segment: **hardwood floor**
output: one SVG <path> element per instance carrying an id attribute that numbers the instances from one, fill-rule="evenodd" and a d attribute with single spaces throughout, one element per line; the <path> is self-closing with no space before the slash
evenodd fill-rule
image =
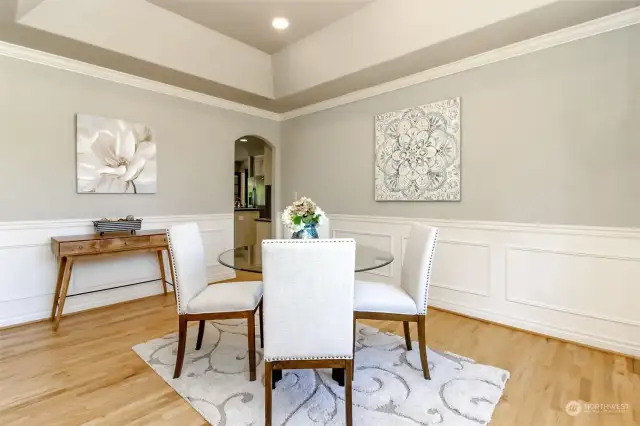
<path id="1" fill-rule="evenodd" d="M 66 317 L 57 333 L 52 332 L 50 321 L 36 323 L 0 331 L 0 425 L 204 425 L 208 424 L 130 349 L 133 345 L 177 331 L 177 316 L 173 294 L 157 296 L 77 314 Z M 436 310 L 430 308 L 427 319 L 427 342 L 430 347 L 454 352 L 511 371 L 511 376 L 502 400 L 495 411 L 492 426 L 545 426 L 549 425 L 614 426 L 640 425 L 640 376 L 633 373 L 630 359 Z M 573 399 L 596 404 L 614 403 L 629 404 L 629 410 L 621 414 L 584 413 L 574 417 L 565 414 L 565 405 Z M 402 322 L 364 321 L 383 330 L 403 335 Z M 417 341 L 417 326 L 411 325 L 412 337 Z M 243 274 L 242 279 L 256 279 Z"/>

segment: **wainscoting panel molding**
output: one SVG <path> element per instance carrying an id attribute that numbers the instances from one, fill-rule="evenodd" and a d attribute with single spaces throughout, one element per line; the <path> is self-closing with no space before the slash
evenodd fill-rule
<path id="1" fill-rule="evenodd" d="M 50 312 L 56 277 L 56 262 L 50 248 L 50 237 L 58 236 L 93 233 L 91 220 L 80 220 L 13 222 L 0 223 L 0 278 L 0 327 L 47 318 Z M 139 253 L 77 262 L 74 267 L 68 295 L 93 292 L 69 298 L 65 306 L 65 313 L 83 310 L 162 293 L 156 254 Z M 200 226 L 205 248 L 208 279 L 212 282 L 235 277 L 235 273 L 219 264 L 217 258 L 222 251 L 233 247 L 234 231 L 233 213 L 202 215 L 149 217 L 143 219 L 143 229 L 163 229 L 182 222 L 197 222 Z M 167 279 L 171 282 L 167 256 L 165 253 L 165 266 Z M 105 289 L 109 291 L 94 292 Z"/>
<path id="2" fill-rule="evenodd" d="M 531 249 L 519 247 L 506 247 L 507 264 L 505 300 L 532 306 L 625 324 L 630 324 L 640 327 L 640 309 L 636 309 L 638 301 L 624 296 L 633 294 L 639 285 L 637 279 L 640 275 L 640 258 L 635 258 L 571 252 L 567 251 Z M 592 290 L 600 288 L 604 282 L 606 286 L 606 294 L 614 296 L 603 298 L 603 294 Z"/>
<path id="3" fill-rule="evenodd" d="M 640 357 L 640 311 L 636 308 L 640 295 L 640 234 L 637 229 L 569 226 L 364 216 L 329 214 L 334 237 L 349 236 L 364 244 L 371 244 L 373 237 L 377 242 L 376 246 L 384 249 L 384 241 L 398 241 L 397 247 L 390 247 L 395 257 L 388 274 L 377 275 L 374 279 L 399 285 L 402 262 L 412 222 L 419 222 L 440 228 L 440 237 L 435 257 L 429 300 L 430 305 L 466 315 L 633 356 Z"/>

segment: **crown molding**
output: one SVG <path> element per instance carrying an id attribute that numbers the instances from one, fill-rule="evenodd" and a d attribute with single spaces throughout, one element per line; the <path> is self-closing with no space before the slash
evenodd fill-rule
<path id="1" fill-rule="evenodd" d="M 640 24 L 640 6 L 580 24 L 489 51 L 454 62 L 354 92 L 294 110 L 281 114 L 281 121 L 283 121 L 337 107 L 408 87 L 462 72 L 568 43 L 634 25 Z"/>
<path id="2" fill-rule="evenodd" d="M 187 100 L 202 104 L 276 121 L 281 121 L 280 114 L 234 102 L 152 80 L 91 64 L 17 45 L 0 41 L 0 55 L 26 61 L 97 78 L 104 80 Z"/>
<path id="3" fill-rule="evenodd" d="M 503 47 L 395 80 L 280 114 L 163 83 L 48 53 L 0 41 L 0 55 L 43 65 L 134 87 L 223 109 L 280 122 L 355 102 L 476 68 L 521 56 L 575 41 L 634 25 L 640 24 L 640 6 L 631 9 Z"/>

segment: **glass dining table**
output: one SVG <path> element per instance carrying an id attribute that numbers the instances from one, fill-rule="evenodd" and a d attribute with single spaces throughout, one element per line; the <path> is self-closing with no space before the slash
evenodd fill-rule
<path id="1" fill-rule="evenodd" d="M 222 252 L 218 259 L 219 263 L 232 269 L 249 272 L 262 273 L 262 260 L 261 243 L 256 245 L 244 246 L 239 247 Z M 360 244 L 356 244 L 355 268 L 354 272 L 363 272 L 385 267 L 393 262 L 394 258 L 392 254 L 386 251 Z"/>
<path id="2" fill-rule="evenodd" d="M 262 273 L 262 254 L 261 243 L 256 245 L 244 246 L 239 247 L 222 252 L 218 259 L 220 264 L 235 270 L 258 273 Z M 392 254 L 386 251 L 360 244 L 356 244 L 356 251 L 354 272 L 363 272 L 385 267 L 393 262 L 394 258 Z M 344 377 L 345 371 L 342 369 L 333 369 L 332 373 L 332 377 L 340 386 L 344 386 Z M 277 382 L 282 379 L 282 370 L 273 370 L 273 384 L 274 389 Z"/>

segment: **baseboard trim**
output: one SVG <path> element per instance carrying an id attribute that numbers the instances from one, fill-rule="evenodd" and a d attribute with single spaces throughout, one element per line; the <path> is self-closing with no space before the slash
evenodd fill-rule
<path id="1" fill-rule="evenodd" d="M 640 374 L 640 359 L 628 354 L 600 347 L 593 346 L 579 342 L 574 341 L 553 336 L 553 335 L 541 333 L 510 325 L 458 312 L 453 310 L 435 306 L 431 306 L 428 308 L 473 320 L 480 321 L 489 324 L 537 336 L 544 338 L 555 340 L 560 342 L 572 344 L 589 349 L 613 355 L 627 358 L 634 362 L 634 367 L 638 369 L 635 373 Z"/>
<path id="2" fill-rule="evenodd" d="M 153 294 L 146 296 L 118 302 L 112 304 L 97 306 L 90 308 L 71 312 L 63 314 L 61 318 L 65 318 L 89 312 L 97 311 L 110 308 L 116 305 L 124 305 L 134 303 L 146 299 L 159 297 L 169 297 L 173 291 L 168 288 L 168 295 L 166 296 L 161 292 L 157 294 Z M 31 321 L 23 322 L 7 325 L 0 325 L 0 331 L 2 331 L 14 329 L 45 322 L 50 322 L 50 318 L 46 317 L 32 320 Z"/>
<path id="3" fill-rule="evenodd" d="M 579 333 L 554 326 L 525 319 L 513 317 L 455 303 L 448 302 L 430 297 L 429 307 L 450 313 L 519 331 L 576 345 L 632 359 L 640 356 L 640 346 L 632 342 L 608 339 L 584 333 Z"/>
<path id="4" fill-rule="evenodd" d="M 63 318 L 74 315 L 108 308 L 117 305 L 133 303 L 148 298 L 164 296 L 161 286 L 160 279 L 152 282 L 135 283 L 131 285 L 142 284 L 155 284 L 160 287 L 157 293 L 107 304 L 93 306 L 81 309 L 77 309 L 71 312 L 63 314 Z M 0 320 L 0 331 L 17 328 L 20 327 L 50 321 L 50 311 L 43 311 L 20 318 L 32 317 L 39 316 L 36 318 L 7 325 L 2 325 L 2 320 Z M 210 284 L 233 279 L 236 277 L 235 271 L 216 273 L 211 279 Z M 173 289 L 173 283 L 167 280 L 168 288 L 168 296 L 172 297 Z M 111 290 L 103 290 L 108 293 Z M 89 304 L 85 304 L 84 306 L 89 306 Z M 114 291 L 119 289 L 113 289 Z"/>
<path id="5" fill-rule="evenodd" d="M 85 234 L 93 232 L 91 219 L 73 219 L 0 222 L 0 265 L 5 268 L 0 283 L 0 326 L 28 323 L 49 317 L 56 277 L 56 261 L 49 248 L 52 236 Z M 77 263 L 69 292 L 70 296 L 65 306 L 65 314 L 163 293 L 156 256 L 137 254 L 119 259 L 109 260 L 107 266 L 91 265 L 99 261 Z M 233 246 L 233 213 L 217 214 L 156 216 L 144 217 L 143 229 L 162 229 L 185 222 L 195 222 L 199 224 L 207 252 L 207 278 L 213 282 L 233 278 L 234 274 L 217 262 L 217 257 L 221 251 Z M 165 270 L 167 265 L 165 254 Z"/>

